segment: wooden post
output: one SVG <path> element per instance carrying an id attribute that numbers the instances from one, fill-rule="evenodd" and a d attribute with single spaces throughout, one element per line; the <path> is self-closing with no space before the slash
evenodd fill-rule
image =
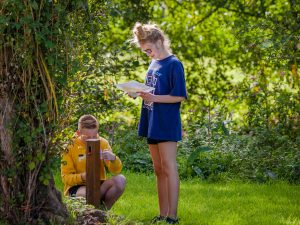
<path id="1" fill-rule="evenodd" d="M 90 139 L 86 140 L 86 193 L 86 203 L 89 204 L 94 205 L 96 208 L 100 206 L 100 184 L 101 186 L 100 179 L 100 139 Z"/>

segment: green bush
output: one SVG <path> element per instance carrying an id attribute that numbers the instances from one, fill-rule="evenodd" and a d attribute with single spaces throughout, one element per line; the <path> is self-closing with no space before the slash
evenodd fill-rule
<path id="1" fill-rule="evenodd" d="M 239 176 L 246 178 L 264 182 L 270 180 L 274 180 L 278 179 L 287 180 L 291 182 L 300 182 L 300 172 L 299 168 L 300 164 L 300 159 L 299 144 L 286 135 L 283 136 L 275 130 L 257 129 L 250 135 L 244 135 L 244 142 L 239 143 L 240 136 L 234 137 L 234 140 L 236 148 L 231 150 L 236 156 L 232 166 L 233 171 Z"/>
<path id="2" fill-rule="evenodd" d="M 144 138 L 138 137 L 137 132 L 137 128 L 133 127 L 126 127 L 123 129 L 118 131 L 115 142 L 113 146 L 114 150 L 121 159 L 123 164 L 123 168 L 131 171 L 138 172 L 144 172 L 144 173 L 152 171 L 152 162 L 151 157 L 149 153 L 148 146 Z"/>
<path id="3" fill-rule="evenodd" d="M 180 161 L 182 164 L 186 163 L 185 168 L 180 175 L 191 176 L 197 176 L 203 179 L 213 180 L 237 178 L 244 180 L 250 180 L 258 182 L 266 182 L 272 180 L 286 180 L 293 183 L 299 183 L 300 179 L 300 163 L 299 138 L 295 140 L 287 135 L 282 136 L 276 129 L 271 129 L 262 128 L 254 130 L 248 134 L 241 134 L 235 133 L 227 135 L 219 132 L 212 138 L 210 143 L 206 143 L 207 138 L 204 132 L 206 130 L 201 128 L 197 129 L 192 129 L 188 131 L 188 137 L 182 145 L 181 153 L 186 152 L 180 156 L 186 160 L 181 159 Z"/>

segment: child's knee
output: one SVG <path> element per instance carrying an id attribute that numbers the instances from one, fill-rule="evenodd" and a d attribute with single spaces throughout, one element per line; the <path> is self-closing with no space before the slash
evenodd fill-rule
<path id="1" fill-rule="evenodd" d="M 115 187 L 119 190 L 117 191 L 124 191 L 126 184 L 126 180 L 125 176 L 122 175 L 118 175 L 118 176 L 114 178 Z"/>

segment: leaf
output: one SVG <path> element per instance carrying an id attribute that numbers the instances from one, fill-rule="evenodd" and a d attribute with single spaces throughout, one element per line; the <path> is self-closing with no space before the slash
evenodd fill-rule
<path id="1" fill-rule="evenodd" d="M 38 162 L 39 161 L 43 161 L 45 158 L 44 154 L 42 152 L 38 152 L 37 155 Z"/>
<path id="2" fill-rule="evenodd" d="M 35 163 L 34 162 L 30 162 L 28 166 L 29 169 L 32 170 L 35 168 Z"/>
<path id="3" fill-rule="evenodd" d="M 47 186 L 49 184 L 49 180 L 47 179 L 46 179 L 42 181 L 45 186 Z"/>
<path id="4" fill-rule="evenodd" d="M 199 176 L 201 176 L 203 173 L 201 169 L 197 166 L 194 166 L 192 167 L 195 173 Z"/>
<path id="5" fill-rule="evenodd" d="M 268 40 L 265 41 L 261 43 L 261 47 L 264 49 L 272 47 L 273 45 L 272 41 Z"/>
<path id="6" fill-rule="evenodd" d="M 223 121 L 222 124 L 222 130 L 225 135 L 229 135 L 229 131 L 226 127 L 226 121 Z"/>
<path id="7" fill-rule="evenodd" d="M 191 165 L 199 155 L 202 152 L 210 151 L 211 149 L 210 147 L 206 146 L 201 146 L 197 148 L 196 149 L 196 150 L 192 152 L 190 156 L 188 158 L 188 164 L 190 164 Z"/>
<path id="8" fill-rule="evenodd" d="M 50 65 L 54 65 L 54 62 L 55 60 L 53 56 L 48 56 L 46 59 L 48 64 Z"/>
<path id="9" fill-rule="evenodd" d="M 38 8 L 38 5 L 36 1 L 32 1 L 31 4 L 32 8 L 36 10 L 38 10 L 39 6 Z"/>
<path id="10" fill-rule="evenodd" d="M 46 40 L 45 43 L 45 47 L 50 49 L 54 47 L 54 43 L 52 41 Z"/>
<path id="11" fill-rule="evenodd" d="M 133 61 L 132 65 L 133 63 L 133 66 L 138 67 L 139 65 L 139 61 Z"/>

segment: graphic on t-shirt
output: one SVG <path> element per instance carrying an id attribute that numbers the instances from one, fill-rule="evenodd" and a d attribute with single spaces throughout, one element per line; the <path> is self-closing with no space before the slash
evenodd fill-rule
<path id="1" fill-rule="evenodd" d="M 155 87 L 157 83 L 157 77 L 155 76 L 159 76 L 162 75 L 155 70 L 149 70 L 146 78 L 146 85 L 152 87 L 156 88 Z M 148 109 L 149 110 L 153 110 L 153 102 L 150 102 L 144 101 L 144 103 L 143 107 Z M 154 94 L 154 92 L 156 90 L 151 91 L 150 93 Z"/>
<path id="2" fill-rule="evenodd" d="M 154 87 L 155 88 L 157 81 L 157 77 L 156 79 L 155 74 L 151 75 L 148 74 L 147 79 L 146 77 L 147 81 L 146 79 L 146 85 L 149 86 Z"/>
<path id="3" fill-rule="evenodd" d="M 154 73 L 152 73 L 159 77 L 162 75 L 162 74 L 157 71 L 154 71 Z"/>

